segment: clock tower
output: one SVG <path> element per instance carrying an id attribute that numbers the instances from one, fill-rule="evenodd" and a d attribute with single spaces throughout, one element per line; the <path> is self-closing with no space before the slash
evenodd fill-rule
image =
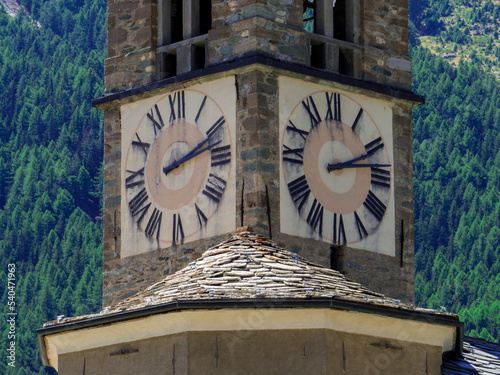
<path id="1" fill-rule="evenodd" d="M 169 0 L 108 1 L 108 57 L 105 62 L 105 95 L 92 103 L 105 111 L 104 228 L 104 305 L 116 303 L 200 257 L 203 251 L 227 238 L 239 227 L 246 226 L 313 262 L 332 268 L 374 290 L 411 303 L 414 298 L 414 290 L 411 110 L 424 100 L 411 92 L 411 66 L 408 54 L 407 1 L 325 0 L 233 1 Z"/>

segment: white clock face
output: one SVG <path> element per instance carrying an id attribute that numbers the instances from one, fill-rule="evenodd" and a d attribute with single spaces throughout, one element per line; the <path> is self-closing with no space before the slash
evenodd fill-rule
<path id="1" fill-rule="evenodd" d="M 288 104 L 287 118 L 281 120 L 281 212 L 282 230 L 286 233 L 317 239 L 337 245 L 345 245 L 370 250 L 377 250 L 381 245 L 380 238 L 391 236 L 393 241 L 394 225 L 386 224 L 394 219 L 392 198 L 393 193 L 392 137 L 387 137 L 382 133 L 375 116 L 359 100 L 351 95 L 339 91 L 311 88 L 301 89 L 303 97 L 295 96 L 295 100 Z M 387 121 L 387 116 L 381 116 L 380 121 Z M 390 121 L 386 126 L 392 126 Z"/>
<path id="2" fill-rule="evenodd" d="M 134 233 L 128 237 L 135 243 L 137 238 L 142 237 L 155 247 L 169 247 L 232 230 L 234 226 L 234 209 L 229 208 L 228 201 L 232 201 L 234 206 L 234 137 L 231 133 L 231 121 L 214 98 L 202 91 L 194 89 L 184 89 L 166 94 L 148 102 L 143 108 L 142 115 L 129 132 L 123 161 L 122 214 L 126 219 L 125 224 Z M 122 230 L 122 237 L 129 235 Z"/>

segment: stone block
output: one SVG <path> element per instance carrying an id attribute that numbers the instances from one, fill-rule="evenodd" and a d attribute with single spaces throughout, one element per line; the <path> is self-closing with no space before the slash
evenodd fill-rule
<path id="1" fill-rule="evenodd" d="M 149 19 L 152 17 L 153 11 L 150 5 L 145 5 L 147 6 L 142 6 L 138 8 L 134 11 L 134 17 L 133 17 L 136 22 L 141 20 L 144 19 Z"/>

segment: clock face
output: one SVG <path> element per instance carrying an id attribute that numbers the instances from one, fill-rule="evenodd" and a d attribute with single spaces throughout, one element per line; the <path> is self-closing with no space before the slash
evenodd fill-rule
<path id="1" fill-rule="evenodd" d="M 192 89 L 184 89 L 167 94 L 158 98 L 145 109 L 130 133 L 124 163 L 122 197 L 126 202 L 125 215 L 133 228 L 151 242 L 155 242 L 164 247 L 172 246 L 219 233 L 212 223 L 221 205 L 227 198 L 228 185 L 233 171 L 234 148 L 228 121 L 222 109 L 212 97 L 200 91 Z M 225 225 L 221 225 L 220 229 L 225 229 Z"/>
<path id="2" fill-rule="evenodd" d="M 386 216 L 391 199 L 392 175 L 392 144 L 387 144 L 375 120 L 367 109 L 352 97 L 338 91 L 313 91 L 296 101 L 286 121 L 282 126 L 281 157 L 282 183 L 286 188 L 287 200 L 282 198 L 282 220 L 289 220 L 283 215 L 283 211 L 290 212 L 301 221 L 294 227 L 299 228 L 294 234 L 318 239 L 340 245 L 366 243 L 360 248 L 365 248 L 369 238 L 380 234 L 381 224 Z M 284 204 L 289 206 L 283 210 Z"/>

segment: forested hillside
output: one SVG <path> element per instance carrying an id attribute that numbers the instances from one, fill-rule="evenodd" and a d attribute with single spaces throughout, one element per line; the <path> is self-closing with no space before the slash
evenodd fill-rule
<path id="1" fill-rule="evenodd" d="M 487 1 L 418 0 L 409 2 L 413 5 L 412 19 L 421 35 L 419 40 L 415 29 L 412 40 L 413 90 L 426 97 L 426 104 L 414 110 L 414 178 L 416 274 L 416 301 L 418 305 L 458 313 L 465 324 L 466 334 L 500 343 L 500 84 L 495 72 L 500 54 L 499 40 L 490 37 L 498 35 L 500 4 Z M 429 46 L 429 36 L 450 46 L 454 43 L 457 58 L 451 59 L 438 48 L 434 50 L 438 55 L 422 47 L 414 46 L 423 39 L 422 46 Z M 484 41 L 480 38 L 483 32 L 489 34 Z M 421 7 L 415 12 L 416 5 Z"/>
<path id="2" fill-rule="evenodd" d="M 0 272 L 2 317 L 8 312 L 8 264 L 15 264 L 16 368 L 10 368 L 2 357 L 0 374 L 53 374 L 52 370 L 41 367 L 35 330 L 59 315 L 74 316 L 100 310 L 102 263 L 100 208 L 102 164 L 102 112 L 90 107 L 90 99 L 103 95 L 102 73 L 106 41 L 105 0 L 20 0 L 26 11 L 13 18 L 0 9 L 0 183 Z M 412 24 L 414 91 L 425 96 L 427 103 L 414 111 L 416 293 L 418 305 L 457 312 L 466 323 L 466 333 L 498 341 L 500 337 L 500 154 L 500 112 L 499 83 L 491 73 L 498 58 L 498 1 L 426 0 L 409 0 Z M 0 319 L 0 348 L 7 349 L 9 328 L 6 319 Z M 460 34 L 452 25 L 462 25 L 456 14 L 461 14 L 471 32 Z M 474 31 L 490 27 L 484 47 Z M 455 60 L 440 57 L 450 49 L 458 56 Z M 419 42 L 433 49 L 435 53 L 418 46 Z"/>
<path id="3" fill-rule="evenodd" d="M 416 270 L 416 300 L 418 305 L 439 309 L 443 307 L 449 311 L 457 313 L 466 324 L 466 332 L 470 335 L 498 341 L 500 336 L 500 94 L 499 84 L 476 65 L 463 63 L 456 69 L 442 59 L 434 55 L 421 47 L 413 52 L 414 91 L 426 95 L 427 104 L 414 111 L 414 175 Z"/>
<path id="4" fill-rule="evenodd" d="M 9 17 L 0 5 L 0 154 L 0 275 L 1 295 L 0 304 L 3 318 L 9 312 L 16 312 L 15 368 L 7 365 L 6 351 L 12 340 L 8 338 L 9 326 L 6 317 L 0 320 L 0 347 L 3 353 L 0 368 L 0 374 L 42 374 L 54 372 L 41 366 L 35 330 L 59 315 L 78 315 L 100 310 L 102 263 L 100 208 L 100 181 L 102 153 L 102 112 L 90 106 L 90 98 L 101 96 L 103 92 L 102 66 L 105 53 L 105 0 L 41 0 L 35 1 L 23 0 L 22 4 L 30 13 L 20 12 L 16 18 Z M 8 264 L 15 264 L 15 297 L 8 300 Z"/>

